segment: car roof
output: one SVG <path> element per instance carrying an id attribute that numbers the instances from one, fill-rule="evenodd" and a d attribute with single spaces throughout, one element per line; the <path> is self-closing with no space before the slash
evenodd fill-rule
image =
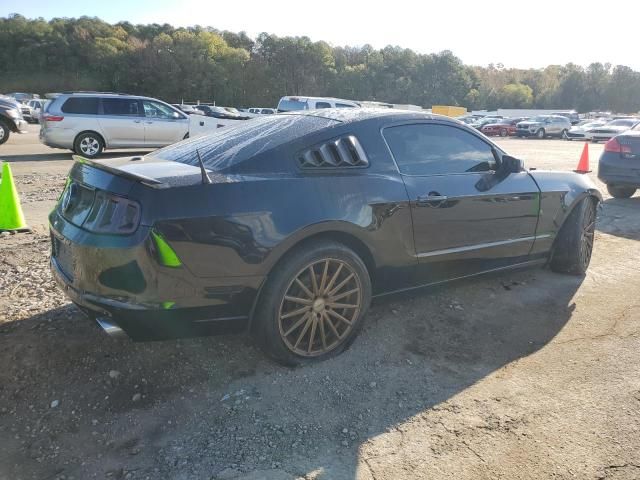
<path id="1" fill-rule="evenodd" d="M 69 92 L 65 93 L 61 93 L 60 97 L 91 97 L 114 98 L 124 98 L 143 99 L 158 100 L 158 99 L 151 97 L 135 95 L 126 94 L 122 93 L 104 92 Z"/>
<path id="2" fill-rule="evenodd" d="M 311 116 L 329 119 L 344 123 L 356 122 L 375 118 L 392 117 L 397 121 L 412 120 L 421 120 L 436 119 L 458 124 L 464 123 L 450 117 L 408 110 L 381 108 L 328 108 L 326 109 L 308 110 L 285 112 L 277 115 L 288 115 Z"/>

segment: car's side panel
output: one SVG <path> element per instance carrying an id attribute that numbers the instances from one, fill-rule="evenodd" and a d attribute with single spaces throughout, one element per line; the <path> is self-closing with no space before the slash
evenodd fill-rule
<path id="1" fill-rule="evenodd" d="M 540 215 L 537 230 L 537 237 L 532 250 L 532 255 L 549 252 L 558 233 L 572 209 L 584 198 L 588 196 L 594 197 L 598 201 L 602 201 L 602 196 L 587 176 L 565 172 L 557 172 L 536 170 L 529 173 L 541 189 L 541 200 Z"/>
<path id="2" fill-rule="evenodd" d="M 263 178 L 222 185 L 205 185 L 193 201 L 200 205 L 218 205 L 217 212 L 206 216 L 195 215 L 191 218 L 159 221 L 155 225 L 175 250 L 187 268 L 199 277 L 266 275 L 280 258 L 294 246 L 305 239 L 323 232 L 340 232 L 358 239 L 370 251 L 376 266 L 382 266 L 373 273 L 375 288 L 379 290 L 409 286 L 416 262 L 410 215 L 405 187 L 399 175 L 334 174 L 328 175 L 294 176 L 287 178 Z M 262 199 L 258 206 L 255 202 L 256 196 Z"/>

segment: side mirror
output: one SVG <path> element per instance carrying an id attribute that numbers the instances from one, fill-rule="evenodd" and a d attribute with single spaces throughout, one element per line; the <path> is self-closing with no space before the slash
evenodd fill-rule
<path id="1" fill-rule="evenodd" d="M 175 119 L 179 119 L 183 117 L 177 112 L 173 112 L 172 114 L 172 118 Z"/>
<path id="2" fill-rule="evenodd" d="M 521 172 L 525 170 L 524 161 L 516 158 L 509 155 L 503 155 L 501 161 L 501 166 L 500 170 L 502 170 L 508 174 L 513 173 L 517 173 Z"/>

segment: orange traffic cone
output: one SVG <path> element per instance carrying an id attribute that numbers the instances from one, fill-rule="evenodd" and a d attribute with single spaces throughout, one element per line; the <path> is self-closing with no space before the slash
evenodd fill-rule
<path id="1" fill-rule="evenodd" d="M 10 167 L 8 163 L 3 163 L 2 174 L 0 185 L 0 231 L 27 231 L 31 230 L 27 227 L 22 209 L 20 203 L 16 187 L 12 176 Z"/>
<path id="2" fill-rule="evenodd" d="M 590 173 L 589 166 L 589 158 L 588 143 L 585 142 L 584 146 L 577 168 L 574 172 L 582 174 Z"/>

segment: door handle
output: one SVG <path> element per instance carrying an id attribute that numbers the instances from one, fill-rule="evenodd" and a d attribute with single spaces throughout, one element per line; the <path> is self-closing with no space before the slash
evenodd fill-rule
<path id="1" fill-rule="evenodd" d="M 141 120 L 134 120 L 134 123 L 141 123 Z"/>
<path id="2" fill-rule="evenodd" d="M 436 206 L 446 201 L 449 198 L 445 195 L 441 195 L 437 192 L 431 192 L 427 195 L 419 195 L 416 201 L 418 205 L 425 206 Z"/>

